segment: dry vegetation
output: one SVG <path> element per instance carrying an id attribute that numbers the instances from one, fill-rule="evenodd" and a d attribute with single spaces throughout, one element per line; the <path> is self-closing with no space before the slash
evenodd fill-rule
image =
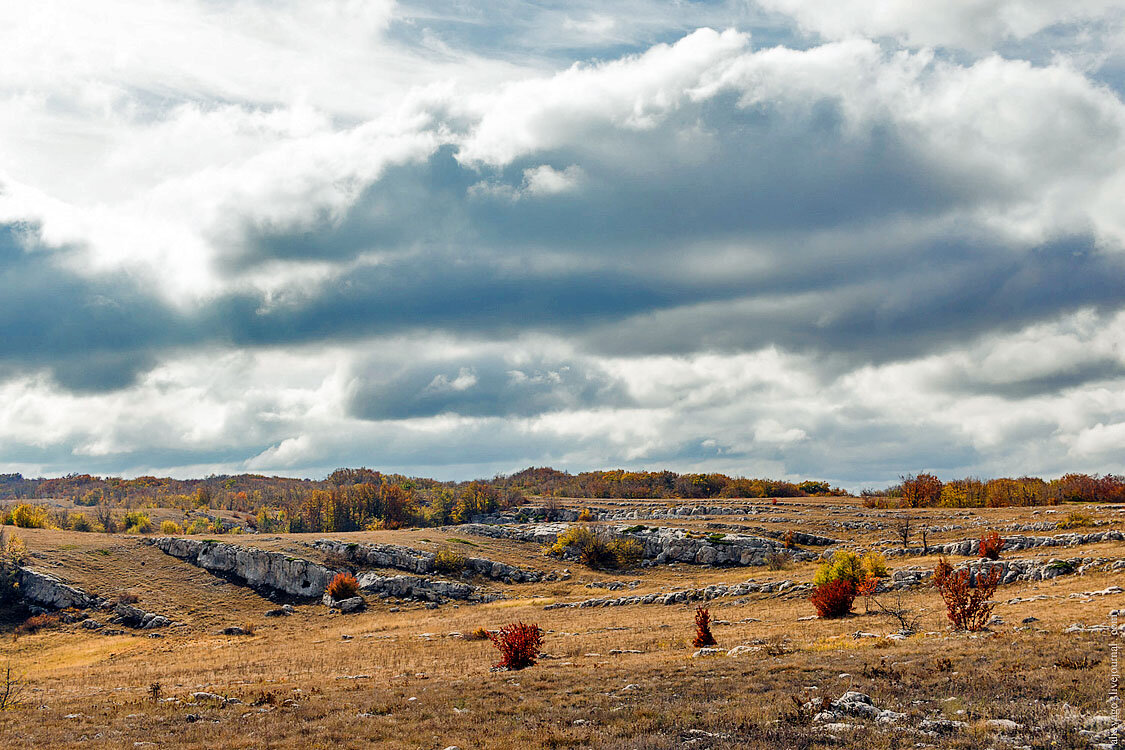
<path id="1" fill-rule="evenodd" d="M 455 579 L 460 554 L 478 555 L 545 571 L 571 570 L 571 579 L 519 584 L 479 582 L 507 598 L 487 604 L 448 603 L 434 610 L 416 602 L 370 600 L 366 612 L 342 616 L 316 602 L 296 602 L 291 617 L 264 618 L 277 603 L 126 537 L 43 529 L 20 529 L 32 566 L 107 597 L 129 595 L 144 609 L 170 615 L 181 624 L 155 632 L 130 629 L 113 636 L 62 621 L 13 637 L 23 618 L 9 610 L 0 633 L 0 695 L 8 664 L 19 704 L 0 712 L 0 745 L 6 748 L 113 748 L 143 746 L 198 748 L 642 748 L 913 747 L 970 748 L 988 747 L 1085 748 L 1090 741 L 1079 733 L 1091 716 L 1113 713 L 1107 702 L 1114 636 L 1103 632 L 1065 632 L 1073 623 L 1108 624 L 1110 610 L 1125 607 L 1125 594 L 1086 595 L 1121 582 L 1122 573 L 1095 572 L 998 586 L 994 614 L 1004 621 L 976 634 L 951 631 L 940 591 L 924 586 L 880 601 L 917 619 L 917 634 L 895 640 L 900 623 L 880 609 L 820 620 L 805 594 L 758 594 L 707 601 L 706 627 L 721 647 L 737 653 L 694 658 L 700 602 L 543 610 L 545 605 L 607 595 L 586 585 L 637 581 L 626 593 L 664 592 L 746 580 L 812 582 L 819 564 L 801 561 L 753 568 L 712 568 L 683 564 L 618 570 L 590 569 L 549 556 L 537 546 L 432 528 L 333 534 L 334 538 L 402 544 L 445 554 Z M 886 513 L 847 498 L 789 499 L 753 521 L 727 516 L 647 523 L 704 530 L 753 526 L 833 535 L 857 551 L 892 546 L 896 533 Z M 1001 508 L 952 509 L 915 509 L 912 523 L 931 529 L 928 544 L 981 536 L 1017 523 L 1064 521 L 1070 509 Z M 815 697 L 832 701 L 851 689 L 869 695 L 876 707 L 905 714 L 894 726 L 853 718 L 827 727 L 813 720 Z M 491 671 L 499 655 L 492 643 L 503 626 L 518 622 L 542 629 L 542 652 L 534 665 L 518 671 Z M 1125 557 L 1125 544 L 1105 543 L 1076 548 L 1003 552 L 1002 558 Z M 236 542 L 321 560 L 305 535 L 243 535 Z M 1119 530 L 1123 516 L 1110 506 L 1083 506 L 1084 521 Z M 887 559 L 888 574 L 907 566 L 935 568 L 940 558 L 930 555 Z M 921 734 L 923 720 L 963 721 L 965 726 L 949 734 Z M 252 635 L 218 635 L 231 625 L 248 626 Z M 1018 730 L 987 722 L 998 719 L 1016 722 Z"/>

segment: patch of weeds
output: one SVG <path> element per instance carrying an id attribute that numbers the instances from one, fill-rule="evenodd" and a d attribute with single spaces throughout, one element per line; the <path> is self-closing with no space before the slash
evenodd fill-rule
<path id="1" fill-rule="evenodd" d="M 464 539 L 456 537 L 448 537 L 448 542 L 458 543 L 466 545 L 473 547 L 480 547 L 481 545 L 471 541 Z"/>

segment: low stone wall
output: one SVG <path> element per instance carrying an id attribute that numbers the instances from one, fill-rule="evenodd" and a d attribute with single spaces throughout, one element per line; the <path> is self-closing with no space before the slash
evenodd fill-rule
<path id="1" fill-rule="evenodd" d="M 1014 535 L 1002 537 L 1005 543 L 1004 552 L 1008 552 L 1049 547 L 1070 547 L 1112 541 L 1120 542 L 1125 541 L 1125 532 L 1112 530 L 1108 531 L 1085 533 L 1066 533 L 1053 536 L 1036 536 Z M 888 557 L 934 554 L 968 556 L 977 556 L 979 548 L 979 537 L 946 543 L 929 545 L 926 551 L 920 547 L 883 549 L 883 554 Z"/>
<path id="2" fill-rule="evenodd" d="M 804 595 L 812 588 L 811 584 L 795 584 L 788 580 L 760 582 L 749 580 L 743 583 L 731 584 L 717 584 L 701 588 L 614 597 L 598 597 L 575 602 L 546 605 L 543 609 L 611 607 L 644 604 L 659 604 L 668 605 L 709 600 L 726 597 L 739 597 L 754 594 L 781 594 Z"/>
<path id="3" fill-rule="evenodd" d="M 1000 584 L 1006 584 L 1022 581 L 1043 581 L 1066 575 L 1076 574 L 1081 575 L 1093 570 L 1125 570 L 1125 561 L 1102 558 L 1075 557 L 1067 559 L 1053 559 L 1046 561 L 1022 559 L 978 560 L 954 566 L 954 571 L 969 570 L 969 584 L 975 588 L 978 576 L 991 574 L 991 570 L 1000 570 Z M 891 575 L 891 588 L 899 589 L 915 587 L 929 582 L 934 574 L 932 569 L 909 568 L 896 571 Z"/>

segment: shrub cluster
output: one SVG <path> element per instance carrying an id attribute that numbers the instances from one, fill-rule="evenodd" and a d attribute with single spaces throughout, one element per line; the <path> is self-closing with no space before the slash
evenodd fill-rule
<path id="1" fill-rule="evenodd" d="M 338 601 L 351 598 L 358 595 L 359 589 L 358 581 L 354 575 L 345 572 L 341 572 L 336 575 L 329 584 L 327 588 L 327 593 L 334 599 Z"/>
<path id="2" fill-rule="evenodd" d="M 643 545 L 635 539 L 615 536 L 606 530 L 598 530 L 588 526 L 572 526 L 558 536 L 555 543 L 547 549 L 547 554 L 560 557 L 570 554 L 576 555 L 580 562 L 592 568 L 615 569 L 624 569 L 635 567 L 643 559 Z"/>
<path id="3" fill-rule="evenodd" d="M 976 588 L 972 586 L 971 574 L 969 569 L 956 570 L 943 558 L 934 570 L 933 583 L 940 592 L 946 604 L 948 617 L 955 630 L 978 631 L 984 629 L 996 604 L 991 600 L 1000 581 L 1001 573 L 999 567 L 993 567 L 986 573 L 979 571 L 976 577 Z"/>
<path id="4" fill-rule="evenodd" d="M 497 632 L 488 632 L 488 638 L 501 653 L 501 661 L 495 666 L 501 669 L 517 670 L 532 666 L 536 663 L 541 651 L 544 632 L 537 624 L 526 624 L 521 621 L 503 626 Z"/>
<path id="5" fill-rule="evenodd" d="M 856 553 L 846 550 L 838 550 L 831 560 L 821 565 L 814 577 L 815 590 L 809 598 L 821 618 L 841 617 L 850 613 L 856 597 L 863 592 L 866 597 L 876 589 L 878 580 L 887 575 L 886 561 L 882 553 L 870 552 L 861 559 Z"/>
<path id="6" fill-rule="evenodd" d="M 467 563 L 467 557 L 461 553 L 446 547 L 444 547 L 436 553 L 434 560 L 434 566 L 437 571 L 448 574 L 458 574 L 463 571 Z"/>

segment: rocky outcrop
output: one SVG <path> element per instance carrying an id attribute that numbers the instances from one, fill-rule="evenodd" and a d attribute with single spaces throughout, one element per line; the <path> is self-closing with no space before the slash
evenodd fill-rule
<path id="1" fill-rule="evenodd" d="M 1003 537 L 1005 543 L 1003 551 L 1008 552 L 1049 547 L 1072 547 L 1111 541 L 1120 542 L 1125 541 L 1125 532 L 1113 530 L 1109 531 L 1086 533 L 1068 533 L 1051 536 L 1032 536 L 1016 535 Z M 953 542 L 931 545 L 925 550 L 919 547 L 913 548 L 891 548 L 883 550 L 883 554 L 888 557 L 930 554 L 969 556 L 977 556 L 979 548 L 979 538 L 972 538 Z"/>
<path id="2" fill-rule="evenodd" d="M 435 564 L 436 553 L 416 549 L 399 545 L 346 542 L 321 538 L 312 544 L 314 548 L 340 555 L 355 565 L 384 568 L 392 568 L 418 574 L 431 574 L 439 572 Z M 484 558 L 466 557 L 464 571 L 494 579 L 513 583 L 536 582 L 543 578 L 543 574 L 538 571 L 520 568 Z"/>
<path id="3" fill-rule="evenodd" d="M 17 579 L 20 595 L 30 604 L 49 609 L 59 609 L 74 608 L 83 609 L 100 605 L 103 600 L 89 594 L 76 587 L 65 583 L 53 575 L 26 568 L 20 568 Z"/>
<path id="4" fill-rule="evenodd" d="M 153 629 L 172 625 L 173 621 L 165 616 L 152 613 L 123 602 L 119 602 L 114 606 L 115 617 L 109 621 L 113 624 L 120 624 L 139 629 Z"/>
<path id="5" fill-rule="evenodd" d="M 384 598 L 405 598 L 440 603 L 450 600 L 477 602 L 493 601 L 502 597 L 496 595 L 479 592 L 476 588 L 468 584 L 408 575 L 394 576 L 382 576 L 369 571 L 358 576 L 359 588 L 365 592 Z"/>
<path id="6" fill-rule="evenodd" d="M 166 553 L 221 575 L 231 576 L 253 587 L 300 597 L 322 597 L 336 572 L 320 564 L 274 552 L 222 543 L 163 537 L 150 542 Z M 479 593 L 471 585 L 407 575 L 387 577 L 366 572 L 358 577 L 360 589 L 381 597 L 407 598 L 439 603 L 452 599 L 468 601 L 489 601 L 499 596 L 488 597 Z"/>
<path id="7" fill-rule="evenodd" d="M 690 602 L 709 601 L 717 598 L 746 596 L 752 594 L 772 594 L 801 595 L 812 589 L 811 584 L 795 584 L 789 580 L 760 582 L 752 580 L 736 584 L 717 584 L 701 588 L 615 597 L 601 597 L 588 599 L 577 602 L 565 602 L 546 605 L 544 609 L 611 607 L 644 604 L 656 604 L 671 605 Z"/>
<path id="8" fill-rule="evenodd" d="M 634 529 L 630 527 L 617 527 L 612 529 L 617 536 L 637 541 L 643 548 L 643 559 L 657 564 L 680 563 L 722 566 L 758 566 L 767 564 L 770 553 L 787 552 L 794 561 L 818 560 L 818 554 L 800 549 L 786 549 L 784 544 L 778 540 L 742 534 L 715 534 L 701 535 L 677 528 L 654 528 Z M 569 524 L 535 524 L 521 527 L 468 524 L 456 528 L 461 532 L 481 536 L 510 539 L 547 546 L 553 544 L 559 535 L 567 529 Z"/>
<path id="9" fill-rule="evenodd" d="M 519 524 L 534 521 L 559 522 L 577 522 L 583 513 L 590 521 L 628 521 L 670 519 L 706 516 L 752 516 L 773 513 L 779 509 L 771 506 L 735 505 L 710 506 L 706 505 L 683 505 L 668 507 L 660 506 L 649 508 L 628 507 L 623 509 L 593 508 L 581 511 L 570 509 L 526 505 L 509 512 L 473 516 L 468 520 L 473 524 Z"/>
<path id="10" fill-rule="evenodd" d="M 1076 557 L 1067 559 L 1052 559 L 1047 561 L 1022 559 L 1004 559 L 996 561 L 980 560 L 964 563 L 954 567 L 954 571 L 969 570 L 969 584 L 975 587 L 978 575 L 990 575 L 992 570 L 1000 570 L 1000 583 L 1007 584 L 1022 581 L 1041 581 L 1072 574 L 1083 574 L 1091 570 L 1112 570 L 1115 563 L 1107 558 L 1096 558 Z M 932 577 L 932 569 L 908 568 L 895 571 L 892 575 L 890 587 L 896 589 L 912 588 L 928 582 Z"/>
<path id="11" fill-rule="evenodd" d="M 231 576 L 253 587 L 300 597 L 320 597 L 336 572 L 320 564 L 274 552 L 224 543 L 168 537 L 161 537 L 149 542 L 164 552 L 214 573 Z"/>

